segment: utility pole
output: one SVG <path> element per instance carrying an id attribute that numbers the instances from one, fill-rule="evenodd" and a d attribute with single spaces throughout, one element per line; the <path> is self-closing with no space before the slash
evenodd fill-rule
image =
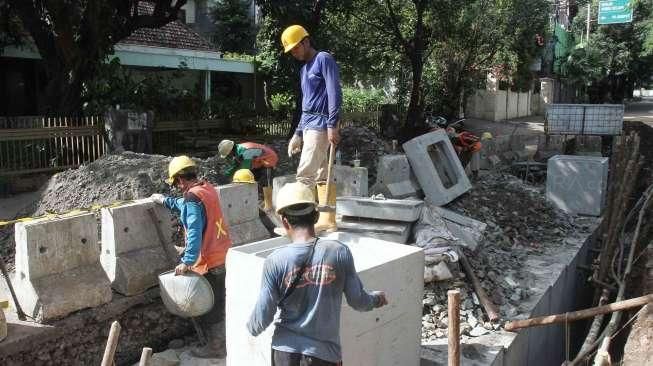
<path id="1" fill-rule="evenodd" d="M 589 44 L 590 24 L 591 12 L 591 0 L 590 0 L 587 5 L 587 11 L 586 30 L 586 48 Z"/>

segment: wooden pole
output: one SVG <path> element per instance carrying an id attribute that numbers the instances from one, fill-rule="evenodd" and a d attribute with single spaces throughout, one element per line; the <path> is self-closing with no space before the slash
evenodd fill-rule
<path id="1" fill-rule="evenodd" d="M 450 290 L 447 292 L 448 298 L 448 366 L 460 366 L 460 316 L 459 312 L 460 300 L 460 290 Z"/>
<path id="2" fill-rule="evenodd" d="M 118 339 L 120 334 L 121 328 L 120 324 L 116 321 L 114 321 L 111 326 L 110 332 L 108 337 L 106 346 L 102 360 L 101 366 L 112 366 L 114 363 L 114 357 L 118 342 Z"/>
<path id="3" fill-rule="evenodd" d="M 465 271 L 471 280 L 474 290 L 478 297 L 480 302 L 487 314 L 490 321 L 493 322 L 499 320 L 500 316 L 498 309 L 496 307 L 488 297 L 482 287 L 480 282 L 474 273 L 472 268 L 467 258 L 462 250 L 458 251 L 461 262 Z"/>
<path id="4" fill-rule="evenodd" d="M 142 352 L 141 357 L 139 362 L 139 366 L 148 366 L 150 363 L 152 355 L 152 348 L 146 347 L 142 349 Z"/>
<path id="5" fill-rule="evenodd" d="M 504 329 L 508 331 L 512 331 L 517 329 L 535 326 L 546 325 L 566 322 L 589 318 L 597 315 L 609 313 L 617 311 L 625 310 L 641 306 L 651 302 L 653 302 L 653 294 L 649 294 L 644 296 L 639 297 L 606 305 L 563 314 L 552 315 L 522 320 L 512 321 L 506 323 Z"/>

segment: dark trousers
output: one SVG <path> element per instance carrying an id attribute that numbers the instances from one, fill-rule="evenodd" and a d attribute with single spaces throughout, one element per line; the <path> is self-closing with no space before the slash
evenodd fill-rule
<path id="1" fill-rule="evenodd" d="M 225 289 L 225 275 L 224 266 L 210 269 L 204 276 L 210 284 L 214 294 L 214 306 L 209 312 L 199 317 L 199 323 L 208 325 L 218 323 L 224 319 Z"/>
<path id="2" fill-rule="evenodd" d="M 297 353 L 289 353 L 276 350 L 272 349 L 272 366 L 342 366 L 342 362 L 336 363 L 323 360 L 318 358 Z"/>

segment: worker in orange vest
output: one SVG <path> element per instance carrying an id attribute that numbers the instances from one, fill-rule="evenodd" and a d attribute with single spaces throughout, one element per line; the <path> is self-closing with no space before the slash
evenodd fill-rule
<path id="1" fill-rule="evenodd" d="M 178 215 L 185 232 L 185 247 L 176 247 L 181 259 L 175 270 L 175 275 L 182 275 L 191 271 L 203 276 L 210 282 L 214 295 L 214 306 L 212 310 L 200 317 L 199 322 L 205 328 L 204 332 L 208 339 L 208 345 L 191 350 L 196 357 L 209 358 L 223 357 L 226 353 L 223 334 L 224 334 L 224 265 L 227 252 L 232 244 L 225 219 L 222 213 L 219 198 L 217 192 L 212 184 L 206 181 L 198 179 L 198 170 L 194 161 L 186 156 L 179 156 L 172 159 L 169 165 L 167 183 L 179 189 L 183 193 L 183 198 L 167 197 L 161 194 L 152 194 L 151 200 L 166 207 Z"/>
<path id="2" fill-rule="evenodd" d="M 218 152 L 221 158 L 231 160 L 231 162 L 224 171 L 225 175 L 231 176 L 237 171 L 243 169 L 249 169 L 254 175 L 256 181 L 260 181 L 264 172 L 267 176 L 263 188 L 264 202 L 266 207 L 271 207 L 272 197 L 272 187 L 271 183 L 272 175 L 272 170 L 278 165 L 278 155 L 273 149 L 265 145 L 252 142 L 243 142 L 235 145 L 234 141 L 225 139 L 220 142 L 218 148 Z"/>

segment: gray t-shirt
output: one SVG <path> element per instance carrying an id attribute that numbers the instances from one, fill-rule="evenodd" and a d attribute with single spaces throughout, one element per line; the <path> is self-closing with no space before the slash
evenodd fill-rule
<path id="1" fill-rule="evenodd" d="M 256 305 L 247 324 L 249 332 L 255 336 L 263 332 L 273 320 L 278 305 L 281 310 L 279 319 L 275 323 L 276 328 L 272 340 L 272 348 L 284 352 L 299 353 L 332 362 L 338 362 L 342 360 L 339 332 L 341 306 L 343 291 L 349 305 L 359 311 L 368 311 L 374 308 L 380 300 L 378 296 L 368 293 L 357 274 L 352 255 L 348 247 L 339 241 L 331 240 L 319 240 L 314 250 L 313 258 L 291 295 L 281 303 L 278 304 L 289 286 L 295 272 L 300 270 L 313 242 L 303 243 L 294 243 L 273 252 L 264 263 L 261 291 Z"/>

